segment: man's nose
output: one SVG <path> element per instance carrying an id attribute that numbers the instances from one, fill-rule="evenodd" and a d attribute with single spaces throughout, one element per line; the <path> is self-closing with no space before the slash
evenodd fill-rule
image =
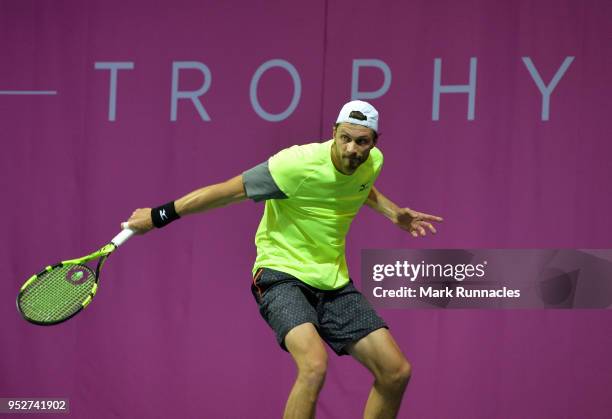
<path id="1" fill-rule="evenodd" d="M 347 152 L 351 154 L 355 154 L 359 155 L 359 148 L 354 141 L 352 141 L 347 144 Z"/>

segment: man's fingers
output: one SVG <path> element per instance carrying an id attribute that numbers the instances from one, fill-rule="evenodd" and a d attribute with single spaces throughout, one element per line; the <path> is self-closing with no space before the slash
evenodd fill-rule
<path id="1" fill-rule="evenodd" d="M 429 221 L 442 222 L 443 218 L 438 216 L 414 211 L 407 208 L 401 208 L 398 213 L 398 223 L 402 229 L 408 230 L 413 237 L 418 238 L 419 236 L 424 237 L 427 235 L 427 229 L 434 234 L 438 233 L 436 229 Z"/>
<path id="2" fill-rule="evenodd" d="M 420 218 L 424 220 L 442 222 L 443 220 L 443 218 L 441 217 L 428 214 L 425 214 L 421 213 L 420 216 L 421 216 Z"/>
<path id="3" fill-rule="evenodd" d="M 422 224 L 428 227 L 431 232 L 435 234 L 437 233 L 437 231 L 433 225 L 431 223 L 423 222 Z"/>
<path id="4" fill-rule="evenodd" d="M 414 225 L 414 228 L 410 230 L 411 235 L 416 238 L 420 236 L 424 238 L 427 234 L 427 232 L 423 226 L 426 226 L 433 234 L 437 233 L 437 231 L 433 225 L 429 223 L 425 222 L 421 222 L 418 224 Z"/>

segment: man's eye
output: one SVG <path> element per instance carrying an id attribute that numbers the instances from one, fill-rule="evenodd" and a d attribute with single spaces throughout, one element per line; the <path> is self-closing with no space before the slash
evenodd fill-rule
<path id="1" fill-rule="evenodd" d="M 350 138 L 346 135 L 342 135 L 341 138 L 342 140 L 346 141 L 350 141 Z"/>

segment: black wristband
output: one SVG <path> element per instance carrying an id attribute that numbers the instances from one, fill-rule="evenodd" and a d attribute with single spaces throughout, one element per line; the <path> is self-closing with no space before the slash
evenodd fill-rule
<path id="1" fill-rule="evenodd" d="M 175 209 L 174 201 L 172 201 L 160 207 L 151 209 L 151 215 L 153 224 L 155 227 L 160 228 L 166 225 L 175 220 L 180 218 Z"/>

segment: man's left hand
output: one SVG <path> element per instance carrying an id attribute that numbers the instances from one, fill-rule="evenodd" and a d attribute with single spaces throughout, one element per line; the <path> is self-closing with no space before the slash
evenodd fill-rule
<path id="1" fill-rule="evenodd" d="M 400 208 L 392 219 L 393 223 L 402 229 L 408 231 L 413 237 L 426 236 L 427 233 L 426 229 L 428 229 L 434 234 L 437 232 L 435 228 L 430 222 L 442 222 L 443 218 L 436 216 L 415 211 L 409 208 Z"/>

